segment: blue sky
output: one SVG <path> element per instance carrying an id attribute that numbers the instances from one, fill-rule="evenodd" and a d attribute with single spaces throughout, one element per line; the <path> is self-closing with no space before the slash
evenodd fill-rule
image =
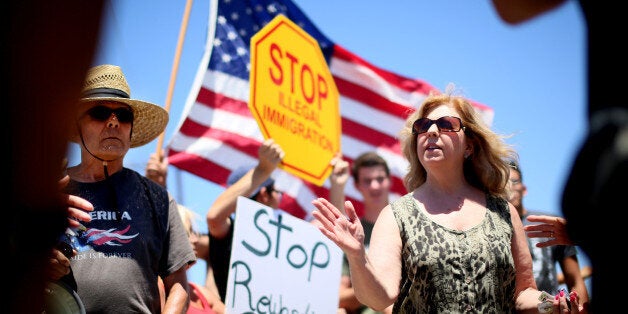
<path id="1" fill-rule="evenodd" d="M 569 1 L 558 9 L 518 26 L 508 26 L 498 18 L 489 0 L 469 1 L 441 0 L 437 1 L 405 0 L 390 2 L 368 1 L 294 0 L 327 37 L 377 66 L 410 77 L 420 79 L 443 91 L 448 83 L 454 83 L 467 97 L 492 107 L 495 113 L 492 130 L 509 137 L 505 140 L 514 146 L 519 153 L 528 194 L 523 201 L 527 208 L 552 214 L 560 214 L 560 200 L 564 182 L 586 129 L 585 32 L 584 22 L 577 1 Z M 177 44 L 186 2 L 163 0 L 139 1 L 111 0 L 106 9 L 100 45 L 93 65 L 107 63 L 121 66 L 130 84 L 132 97 L 165 106 Z M 210 1 L 193 1 L 183 45 L 170 108 L 170 121 L 165 133 L 164 144 L 170 139 L 178 124 L 205 46 Z M 168 188 L 178 201 L 196 211 L 202 217 L 223 188 L 170 166 Z M 158 148 L 156 140 L 144 146 L 130 150 L 124 165 L 143 173 L 148 156 Z M 203 282 L 204 272 L 199 266 L 190 270 L 191 281 Z M 76 147 L 70 146 L 70 165 L 77 163 Z M 198 229 L 207 230 L 203 218 Z"/>

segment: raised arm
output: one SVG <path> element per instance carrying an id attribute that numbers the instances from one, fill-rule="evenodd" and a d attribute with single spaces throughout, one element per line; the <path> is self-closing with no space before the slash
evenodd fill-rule
<path id="1" fill-rule="evenodd" d="M 332 172 L 329 178 L 330 182 L 329 201 L 344 214 L 345 187 L 350 175 L 349 167 L 349 163 L 341 158 L 343 157 L 339 153 L 331 160 L 330 164 L 333 168 Z"/>
<path id="2" fill-rule="evenodd" d="M 228 233 L 231 223 L 229 219 L 230 215 L 235 212 L 238 196 L 243 196 L 247 197 L 253 192 L 266 180 L 267 180 L 283 158 L 285 154 L 279 144 L 275 143 L 273 139 L 268 139 L 262 144 L 258 150 L 258 164 L 236 182 L 225 189 L 216 199 L 206 214 L 209 232 L 216 238 L 222 238 Z"/>
<path id="3" fill-rule="evenodd" d="M 160 154 L 156 153 L 152 153 L 150 156 L 145 169 L 145 176 L 160 185 L 166 187 L 167 183 L 168 161 L 163 155 L 163 150 Z"/>
<path id="4" fill-rule="evenodd" d="M 318 228 L 323 234 L 341 248 L 348 259 L 351 271 L 351 278 L 356 295 L 359 301 L 376 310 L 383 310 L 394 302 L 398 294 L 400 275 L 400 238 L 393 235 L 398 234 L 398 230 L 390 209 L 385 208 L 380 215 L 385 217 L 378 221 L 374 228 L 370 244 L 369 252 L 377 252 L 367 255 L 364 244 L 364 230 L 351 202 L 346 200 L 345 205 L 346 216 L 330 202 L 323 198 L 319 198 L 311 202 L 317 209 L 312 213 L 319 223 Z"/>

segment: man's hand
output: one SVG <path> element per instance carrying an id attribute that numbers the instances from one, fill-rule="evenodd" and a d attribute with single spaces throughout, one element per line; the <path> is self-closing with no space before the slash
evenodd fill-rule
<path id="1" fill-rule="evenodd" d="M 152 153 L 147 163 L 145 171 L 145 176 L 151 180 L 164 187 L 166 187 L 167 180 L 168 162 L 164 157 L 162 152 L 158 153 Z"/>
<path id="2" fill-rule="evenodd" d="M 88 201 L 78 196 L 73 195 L 64 193 L 61 193 L 61 196 L 66 204 L 68 205 L 68 220 L 70 228 L 76 228 L 81 226 L 79 221 L 87 222 L 91 222 L 91 217 L 89 213 L 94 210 L 93 205 Z M 67 175 L 60 180 L 59 179 L 58 185 L 60 190 L 64 189 L 70 181 L 69 175 Z"/>

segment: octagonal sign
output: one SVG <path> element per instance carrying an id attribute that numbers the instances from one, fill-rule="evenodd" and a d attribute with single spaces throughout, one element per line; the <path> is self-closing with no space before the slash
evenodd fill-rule
<path id="1" fill-rule="evenodd" d="M 265 139 L 272 138 L 280 144 L 286 155 L 278 167 L 314 184 L 321 186 L 329 175 L 332 169 L 329 163 L 334 154 L 341 151 L 341 123 L 339 109 L 339 93 L 317 41 L 284 15 L 277 15 L 274 19 L 251 38 L 250 100 L 248 105 L 251 112 L 256 120 Z"/>

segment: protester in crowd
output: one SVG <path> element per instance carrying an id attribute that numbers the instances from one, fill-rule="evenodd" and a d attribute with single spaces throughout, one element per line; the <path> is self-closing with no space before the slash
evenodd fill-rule
<path id="1" fill-rule="evenodd" d="M 227 187 L 216 199 L 209 209 L 206 216 L 210 238 L 210 262 L 214 269 L 215 280 L 221 299 L 225 300 L 234 228 L 232 213 L 235 213 L 238 196 L 244 196 L 277 210 L 283 193 L 274 187 L 275 182 L 271 175 L 285 155 L 280 145 L 272 139 L 266 139 L 258 149 L 258 163 L 254 166 L 241 166 L 233 170 L 227 181 Z"/>
<path id="2" fill-rule="evenodd" d="M 204 287 L 217 296 L 219 295 L 217 287 L 215 282 L 213 268 L 209 260 L 210 244 L 209 235 L 205 233 L 196 233 L 196 238 L 193 244 L 196 257 L 204 260 L 205 262 L 206 274 Z M 158 153 L 152 153 L 150 156 L 145 169 L 145 173 L 146 177 L 163 186 L 163 187 L 167 187 L 168 161 L 163 155 L 163 150 Z M 186 221 L 184 219 L 184 225 L 187 226 Z"/>
<path id="3" fill-rule="evenodd" d="M 190 304 L 187 311 L 188 314 L 199 314 L 203 313 L 212 314 L 221 314 L 225 312 L 225 305 L 220 298 L 217 291 L 213 291 L 204 286 L 198 285 L 196 283 L 189 281 L 189 286 Z M 199 244 L 200 235 L 194 224 L 198 215 L 187 207 L 179 204 L 178 206 L 179 212 L 185 228 L 187 232 L 190 243 L 194 249 L 197 258 L 201 258 L 206 259 L 209 255 L 209 246 Z"/>
<path id="4" fill-rule="evenodd" d="M 580 299 L 580 305 L 584 308 L 588 307 L 589 298 L 587 288 L 583 278 L 580 272 L 580 265 L 578 259 L 578 252 L 576 247 L 572 245 L 557 245 L 541 247 L 536 245 L 545 238 L 532 237 L 528 237 L 528 246 L 531 252 L 533 273 L 536 281 L 537 289 L 546 291 L 552 294 L 559 294 L 559 288 L 557 264 L 559 264 L 567 287 L 569 291 L 575 291 Z M 518 162 L 514 159 L 508 162 L 510 167 L 509 182 L 509 192 L 510 196 L 509 201 L 516 209 L 524 225 L 524 231 L 526 226 L 532 224 L 526 219 L 530 215 L 539 213 L 527 209 L 523 204 L 523 199 L 527 194 L 527 187 L 523 181 L 522 172 Z M 553 231 L 549 231 L 549 234 L 543 234 L 547 238 L 552 238 L 556 235 Z M 557 216 L 554 222 L 560 218 Z"/>
<path id="5" fill-rule="evenodd" d="M 548 306 L 557 312 L 568 308 L 566 295 L 546 296 L 547 301 L 540 301 L 543 295 L 536 287 L 532 273 L 531 258 L 522 224 L 514 207 L 507 202 L 508 166 L 505 159 L 515 156 L 514 151 L 503 142 L 502 138 L 487 127 L 467 100 L 449 93 L 431 94 L 424 101 L 421 107 L 409 116 L 400 134 L 403 153 L 409 163 L 409 171 L 404 180 L 408 193 L 385 207 L 376 221 L 367 254 L 364 242 L 364 230 L 351 202 L 345 202 L 346 217 L 326 199 L 318 198 L 312 202 L 317 209 L 312 214 L 319 222 L 321 232 L 342 249 L 349 260 L 352 282 L 358 300 L 376 310 L 382 310 L 393 304 L 393 313 L 446 312 L 460 312 L 464 311 L 510 313 L 515 311 L 537 313 L 541 307 Z M 578 299 L 573 299 L 571 309 L 577 311 Z"/>
<path id="6" fill-rule="evenodd" d="M 592 1 L 578 0 L 586 24 L 587 86 L 587 113 L 588 125 L 585 138 L 578 150 L 567 179 L 562 198 L 562 213 L 569 223 L 567 227 L 569 238 L 587 253 L 595 273 L 592 279 L 592 293 L 596 302 L 589 305 L 592 311 L 603 313 L 614 311 L 615 283 L 617 279 L 615 269 L 616 259 L 612 252 L 599 244 L 607 240 L 607 233 L 590 233 L 590 226 L 603 226 L 607 230 L 620 230 L 624 227 L 621 219 L 607 219 L 606 211 L 625 206 L 625 183 L 628 177 L 628 142 L 625 138 L 628 131 L 628 103 L 612 91 L 622 91 L 625 85 L 623 80 L 609 79 L 606 69 L 613 69 L 619 73 L 624 73 L 628 66 L 623 50 L 613 48 L 613 42 L 601 39 L 617 31 L 616 21 L 624 19 L 623 10 L 613 5 L 618 3 L 605 3 L 604 11 L 593 7 L 596 3 Z M 541 1 L 527 0 L 491 0 L 501 19 L 508 23 L 517 24 L 527 21 L 568 1 L 562 0 Z"/>
<path id="7" fill-rule="evenodd" d="M 168 120 L 168 113 L 161 107 L 151 103 L 130 98 L 130 88 L 121 69 L 114 65 L 100 65 L 89 70 L 83 87 L 81 100 L 76 112 L 72 114 L 75 118 L 73 131 L 70 135 L 70 140 L 79 144 L 81 149 L 81 159 L 79 164 L 67 169 L 70 180 L 65 192 L 88 200 L 94 207 L 90 222 L 84 224 L 84 229 L 77 230 L 75 254 L 71 259 L 71 270 L 77 284 L 78 292 L 87 312 L 132 313 L 185 312 L 189 302 L 186 268 L 196 260 L 177 210 L 177 205 L 165 189 L 136 172 L 123 166 L 124 157 L 130 148 L 141 146 L 151 141 L 164 131 Z M 163 279 L 166 295 L 165 307 L 161 308 L 158 281 L 158 275 Z M 64 267 L 59 262 L 55 267 Z"/>
<path id="8" fill-rule="evenodd" d="M 387 162 L 375 152 L 366 152 L 359 155 L 353 162 L 351 166 L 351 174 L 353 178 L 353 183 L 356 189 L 362 196 L 362 201 L 364 205 L 364 211 L 360 218 L 365 233 L 364 243 L 367 249 L 369 244 L 374 224 L 381 210 L 389 204 L 390 191 L 392 182 L 390 176 L 390 171 Z M 339 307 L 344 308 L 347 313 L 358 313 L 362 314 L 373 313 L 379 313 L 358 301 L 351 283 L 349 264 L 344 256 L 341 281 L 339 292 Z M 332 177 L 332 182 L 344 179 L 344 182 L 349 175 L 348 171 L 337 178 Z M 344 208 L 344 202 L 337 202 L 331 202 L 337 208 Z M 383 311 L 391 314 L 392 306 Z"/>
<path id="9" fill-rule="evenodd" d="M 283 194 L 275 185 L 275 181 L 271 176 L 285 155 L 281 146 L 272 139 L 266 139 L 258 149 L 258 163 L 254 165 L 246 165 L 240 166 L 233 170 L 227 181 L 227 187 L 216 199 L 206 214 L 210 236 L 210 259 L 213 266 L 216 282 L 221 298 L 225 301 L 232 243 L 234 232 L 234 216 L 238 196 L 244 196 L 272 208 L 276 214 L 289 214 L 278 207 Z M 342 175 L 341 172 L 346 171 L 347 163 L 336 155 L 329 163 L 333 166 L 331 177 Z M 344 194 L 338 191 L 343 189 L 347 179 L 339 179 L 345 181 L 331 180 L 330 195 L 336 195 L 341 203 L 344 198 Z"/>

